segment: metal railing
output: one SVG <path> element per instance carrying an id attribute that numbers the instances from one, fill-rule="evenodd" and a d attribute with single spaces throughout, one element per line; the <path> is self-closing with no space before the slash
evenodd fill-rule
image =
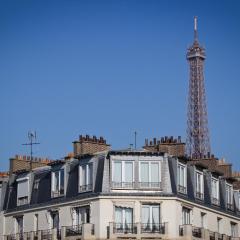
<path id="1" fill-rule="evenodd" d="M 217 238 L 219 240 L 223 240 L 223 234 L 217 233 L 216 232 Z"/>
<path id="2" fill-rule="evenodd" d="M 178 192 L 185 194 L 187 193 L 187 190 L 185 186 L 179 185 L 178 186 Z"/>
<path id="3" fill-rule="evenodd" d="M 64 190 L 58 190 L 56 191 L 52 191 L 51 194 L 52 198 L 54 198 L 59 197 L 64 195 Z"/>
<path id="4" fill-rule="evenodd" d="M 133 188 L 134 186 L 134 182 L 112 182 L 112 188 Z"/>
<path id="5" fill-rule="evenodd" d="M 204 199 L 204 197 L 203 193 L 199 192 L 196 192 L 196 198 L 202 200 Z"/>
<path id="6" fill-rule="evenodd" d="M 28 204 L 29 200 L 28 202 L 28 197 L 27 196 L 25 197 L 18 198 L 17 203 L 18 206 L 24 205 Z"/>
<path id="7" fill-rule="evenodd" d="M 218 207 L 219 203 L 219 199 L 212 197 L 211 200 L 212 204 L 217 205 Z"/>
<path id="8" fill-rule="evenodd" d="M 93 189 L 93 185 L 92 184 L 89 184 L 85 185 L 80 185 L 79 188 L 79 192 L 92 191 Z"/>
<path id="9" fill-rule="evenodd" d="M 209 231 L 209 239 L 211 240 L 215 240 L 215 232 Z"/>
<path id="10" fill-rule="evenodd" d="M 68 237 L 82 235 L 82 225 L 73 225 L 75 226 L 70 226 L 66 227 L 66 237 Z"/>
<path id="11" fill-rule="evenodd" d="M 113 223 L 113 233 L 117 233 L 130 234 L 136 234 L 137 232 L 137 225 L 133 223 Z"/>
<path id="12" fill-rule="evenodd" d="M 139 187 L 142 188 L 148 188 L 161 189 L 161 182 L 139 182 Z"/>
<path id="13" fill-rule="evenodd" d="M 41 239 L 44 240 L 51 240 L 52 238 L 52 229 L 47 229 L 49 230 L 41 230 Z"/>
<path id="14" fill-rule="evenodd" d="M 192 236 L 198 238 L 202 238 L 202 229 L 198 227 L 192 227 Z"/>
<path id="15" fill-rule="evenodd" d="M 141 233 L 154 233 L 165 234 L 165 223 L 142 223 L 141 226 Z"/>

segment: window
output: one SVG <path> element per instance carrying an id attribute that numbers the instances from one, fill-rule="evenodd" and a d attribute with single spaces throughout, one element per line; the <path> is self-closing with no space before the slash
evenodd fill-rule
<path id="1" fill-rule="evenodd" d="M 38 230 L 38 214 L 35 214 L 34 217 L 34 231 L 37 232 Z"/>
<path id="2" fill-rule="evenodd" d="M 18 206 L 28 204 L 29 200 L 29 179 L 27 178 L 21 178 L 17 179 L 17 204 Z"/>
<path id="3" fill-rule="evenodd" d="M 64 169 L 60 169 L 62 170 L 52 172 L 52 197 L 58 197 L 64 195 Z"/>
<path id="4" fill-rule="evenodd" d="M 90 164 L 80 165 L 79 168 L 79 192 L 92 191 L 93 187 L 93 167 L 92 163 L 88 163 Z"/>
<path id="5" fill-rule="evenodd" d="M 196 198 L 203 200 L 204 196 L 204 188 L 203 177 L 203 173 L 198 171 L 196 173 Z"/>
<path id="6" fill-rule="evenodd" d="M 207 227 L 206 220 L 206 215 L 207 217 L 206 213 L 201 212 L 201 226 L 202 228 L 206 228 Z"/>
<path id="7" fill-rule="evenodd" d="M 218 179 L 214 178 L 211 179 L 212 196 L 212 203 L 216 205 L 219 205 L 219 183 Z"/>
<path id="8" fill-rule="evenodd" d="M 186 194 L 187 192 L 187 185 L 186 166 L 182 165 L 183 164 L 178 164 L 177 174 L 178 176 L 178 192 Z"/>
<path id="9" fill-rule="evenodd" d="M 227 209 L 232 210 L 233 210 L 233 189 L 232 185 L 226 184 L 226 195 Z"/>
<path id="10" fill-rule="evenodd" d="M 16 220 L 16 233 L 20 234 L 21 236 L 23 233 L 23 217 L 21 216 L 22 217 L 17 217 Z"/>
<path id="11" fill-rule="evenodd" d="M 116 206 L 115 209 L 115 226 L 114 226 L 116 231 L 119 232 L 123 231 L 125 232 L 129 230 L 130 231 L 132 230 L 133 216 L 133 209 L 131 208 L 124 207 L 120 207 Z"/>
<path id="12" fill-rule="evenodd" d="M 160 206 L 159 204 L 145 205 L 146 204 L 142 205 L 141 218 L 142 228 L 142 232 L 155 231 L 159 230 L 160 224 Z"/>
<path id="13" fill-rule="evenodd" d="M 134 172 L 133 168 L 134 164 L 133 161 L 113 161 L 113 165 L 112 184 L 113 188 L 132 188 L 133 186 Z"/>
<path id="14" fill-rule="evenodd" d="M 57 211 L 55 211 L 51 213 L 52 223 L 52 228 L 55 229 L 59 229 L 59 212 Z"/>
<path id="15" fill-rule="evenodd" d="M 230 223 L 231 227 L 231 236 L 234 237 L 238 237 L 238 227 L 237 223 L 232 222 Z"/>
<path id="16" fill-rule="evenodd" d="M 190 217 L 191 209 L 184 207 L 182 209 L 182 224 L 185 225 L 191 224 Z"/>
<path id="17" fill-rule="evenodd" d="M 142 188 L 159 188 L 161 187 L 160 182 L 161 184 L 160 177 L 160 162 L 149 162 L 143 161 L 145 162 L 140 162 L 139 180 L 141 189 Z"/>
<path id="18" fill-rule="evenodd" d="M 222 223 L 222 218 L 218 217 L 217 220 L 217 232 L 220 233 L 221 233 L 222 229 L 222 225 L 221 227 Z"/>
<path id="19" fill-rule="evenodd" d="M 90 207 L 88 206 L 84 206 L 86 207 L 79 207 L 73 208 L 73 226 L 77 226 L 82 224 L 85 223 L 90 223 Z"/>
<path id="20" fill-rule="evenodd" d="M 2 193 L 2 184 L 0 184 L 0 207 L 1 209 L 1 205 Z"/>

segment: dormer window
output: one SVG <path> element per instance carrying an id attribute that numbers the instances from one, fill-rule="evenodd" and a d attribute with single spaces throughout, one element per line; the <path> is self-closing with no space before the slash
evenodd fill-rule
<path id="1" fill-rule="evenodd" d="M 233 210 L 233 189 L 232 185 L 228 184 L 226 184 L 226 197 L 227 209 L 229 210 Z"/>
<path id="2" fill-rule="evenodd" d="M 185 194 L 187 193 L 187 182 L 186 167 L 185 165 L 179 163 L 178 166 L 177 170 L 178 180 L 178 192 Z"/>
<path id="3" fill-rule="evenodd" d="M 29 178 L 27 177 L 25 178 L 21 178 L 17 179 L 17 205 L 19 206 L 24 205 L 29 203 Z"/>
<path id="4" fill-rule="evenodd" d="M 80 165 L 79 168 L 79 192 L 81 192 L 92 191 L 93 187 L 93 164 L 91 163 L 87 163 L 89 164 Z"/>
<path id="5" fill-rule="evenodd" d="M 60 169 L 60 170 L 52 172 L 52 196 L 53 198 L 62 196 L 63 194 L 64 196 L 64 169 Z"/>
<path id="6" fill-rule="evenodd" d="M 203 172 L 197 171 L 196 172 L 196 195 L 195 195 L 197 199 L 203 200 L 204 198 L 204 187 L 203 176 Z"/>
<path id="7" fill-rule="evenodd" d="M 212 204 L 217 205 L 219 205 L 219 180 L 217 178 L 213 178 L 212 176 L 211 182 L 212 196 L 211 200 L 212 198 Z"/>

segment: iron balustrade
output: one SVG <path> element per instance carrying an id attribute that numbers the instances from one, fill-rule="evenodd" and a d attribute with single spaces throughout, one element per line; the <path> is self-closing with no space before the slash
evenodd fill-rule
<path id="1" fill-rule="evenodd" d="M 59 197 L 64 195 L 64 191 L 58 190 L 56 191 L 52 191 L 52 198 L 54 198 Z"/>
<path id="2" fill-rule="evenodd" d="M 41 230 L 41 239 L 44 240 L 51 240 L 52 238 L 52 229 L 48 229 L 46 230 Z"/>
<path id="3" fill-rule="evenodd" d="M 202 200 L 203 200 L 204 196 L 203 193 L 199 192 L 196 192 L 196 198 Z"/>
<path id="4" fill-rule="evenodd" d="M 19 206 L 28 204 L 29 200 L 28 202 L 28 197 L 27 196 L 25 197 L 18 198 L 17 205 Z"/>
<path id="5" fill-rule="evenodd" d="M 85 185 L 80 185 L 79 188 L 79 192 L 92 191 L 93 187 L 93 185 L 92 184 L 89 184 Z"/>
<path id="6" fill-rule="evenodd" d="M 219 199 L 212 197 L 212 204 L 217 205 L 219 205 Z"/>
<path id="7" fill-rule="evenodd" d="M 233 211 L 234 211 L 234 208 L 232 203 L 227 203 L 227 209 Z"/>
<path id="8" fill-rule="evenodd" d="M 134 182 L 112 182 L 112 188 L 133 188 L 134 186 Z"/>
<path id="9" fill-rule="evenodd" d="M 223 234 L 217 233 L 216 232 L 217 236 L 217 239 L 219 240 L 223 240 Z"/>
<path id="10" fill-rule="evenodd" d="M 215 240 L 215 232 L 209 231 L 209 239 L 211 240 Z"/>
<path id="11" fill-rule="evenodd" d="M 66 237 L 68 237 L 82 235 L 82 225 L 72 225 L 74 226 L 70 226 L 66 227 Z"/>
<path id="12" fill-rule="evenodd" d="M 202 238 L 202 229 L 198 227 L 192 227 L 192 236 L 198 238 Z"/>
<path id="13" fill-rule="evenodd" d="M 183 226 L 179 226 L 179 236 L 184 236 L 184 231 Z"/>
<path id="14" fill-rule="evenodd" d="M 137 232 L 137 225 L 133 223 L 113 223 L 113 233 L 131 234 L 136 234 Z"/>
<path id="15" fill-rule="evenodd" d="M 141 188 L 148 188 L 161 189 L 161 182 L 139 182 L 140 189 Z"/>
<path id="16" fill-rule="evenodd" d="M 179 185 L 178 186 L 178 192 L 185 194 L 187 193 L 187 190 L 185 186 Z"/>
<path id="17" fill-rule="evenodd" d="M 154 233 L 165 234 L 165 223 L 142 223 L 141 226 L 141 233 Z"/>

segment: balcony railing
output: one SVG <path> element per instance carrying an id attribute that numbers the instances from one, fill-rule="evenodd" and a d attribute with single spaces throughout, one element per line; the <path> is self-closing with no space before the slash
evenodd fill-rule
<path id="1" fill-rule="evenodd" d="M 125 188 L 133 188 L 134 186 L 134 182 L 112 182 L 112 188 L 122 189 Z"/>
<path id="2" fill-rule="evenodd" d="M 231 211 L 234 211 L 234 208 L 232 203 L 227 203 L 227 209 Z"/>
<path id="3" fill-rule="evenodd" d="M 217 233 L 216 232 L 217 238 L 219 240 L 223 240 L 223 234 Z"/>
<path id="4" fill-rule="evenodd" d="M 212 201 L 212 204 L 219 206 L 219 199 L 218 199 L 214 197 L 212 197 L 211 201 L 212 199 L 211 203 Z"/>
<path id="5" fill-rule="evenodd" d="M 137 225 L 133 223 L 113 223 L 113 233 L 117 234 L 116 233 L 132 234 L 136 234 L 137 232 Z"/>
<path id="6" fill-rule="evenodd" d="M 187 190 L 185 186 L 179 185 L 178 186 L 178 192 L 185 194 L 187 193 Z"/>
<path id="7" fill-rule="evenodd" d="M 192 227 L 192 236 L 198 238 L 202 238 L 202 229 L 198 227 Z"/>
<path id="8" fill-rule="evenodd" d="M 141 226 L 141 233 L 154 233 L 165 234 L 165 223 L 142 223 Z"/>
<path id="9" fill-rule="evenodd" d="M 215 240 L 215 232 L 209 231 L 209 240 Z"/>
<path id="10" fill-rule="evenodd" d="M 66 227 L 66 237 L 68 237 L 82 235 L 82 225 L 73 225 L 75 226 L 70 226 Z"/>
<path id="11" fill-rule="evenodd" d="M 51 240 L 52 238 L 52 229 L 48 229 L 46 230 L 41 230 L 41 239 L 44 240 Z"/>
<path id="12" fill-rule="evenodd" d="M 204 199 L 204 196 L 202 192 L 196 192 L 196 198 L 202 200 Z"/>
<path id="13" fill-rule="evenodd" d="M 28 197 L 27 196 L 25 197 L 18 198 L 17 205 L 19 206 L 23 205 L 28 204 Z"/>
<path id="14" fill-rule="evenodd" d="M 64 190 L 55 190 L 57 191 L 52 191 L 51 195 L 53 199 L 54 198 L 59 197 L 64 195 Z"/>
<path id="15" fill-rule="evenodd" d="M 151 189 L 159 189 L 157 190 L 161 189 L 161 182 L 139 182 L 139 186 L 140 188 Z"/>
<path id="16" fill-rule="evenodd" d="M 93 190 L 93 185 L 92 184 L 88 184 L 86 185 L 80 185 L 79 188 L 79 192 L 93 191 L 91 190 Z"/>

